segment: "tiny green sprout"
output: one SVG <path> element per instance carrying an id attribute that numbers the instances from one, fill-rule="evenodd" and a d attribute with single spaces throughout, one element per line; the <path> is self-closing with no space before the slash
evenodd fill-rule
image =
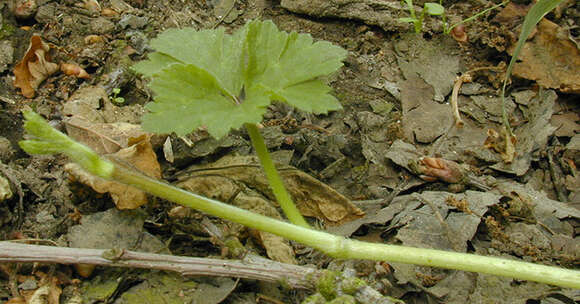
<path id="1" fill-rule="evenodd" d="M 123 97 L 117 96 L 120 94 L 121 90 L 120 88 L 114 88 L 112 91 L 111 101 L 116 104 L 118 104 L 120 105 L 125 103 L 125 99 Z"/>
<path id="2" fill-rule="evenodd" d="M 422 24 L 426 14 L 434 16 L 444 15 L 444 8 L 441 4 L 437 3 L 429 2 L 425 3 L 421 15 L 417 17 L 413 4 L 412 0 L 404 0 L 409 10 L 411 17 L 399 18 L 399 20 L 403 22 L 412 23 L 414 27 L 416 33 L 420 33 L 422 29 Z"/>
<path id="3" fill-rule="evenodd" d="M 417 18 L 416 12 L 414 8 L 412 0 L 404 0 L 404 1 L 408 8 L 411 16 L 409 17 L 399 18 L 398 20 L 403 22 L 412 23 L 414 27 L 416 33 L 420 33 L 422 30 L 423 21 L 426 14 L 433 16 L 441 16 L 443 23 L 443 32 L 446 34 L 450 34 L 451 30 L 457 26 L 466 23 L 475 19 L 490 11 L 500 7 L 511 1 L 507 0 L 482 11 L 472 16 L 451 25 L 448 24 L 445 13 L 445 10 L 442 4 L 442 0 L 437 3 L 429 2 L 425 3 L 421 15 Z"/>
<path id="4" fill-rule="evenodd" d="M 461 24 L 463 24 L 472 21 L 481 16 L 492 10 L 496 9 L 510 2 L 510 0 L 507 0 L 495 5 L 480 12 L 479 12 L 472 16 L 462 20 L 454 24 L 450 25 L 447 23 L 446 19 L 445 14 L 442 15 L 443 23 L 443 32 L 446 34 L 450 34 L 452 29 L 454 28 Z"/>

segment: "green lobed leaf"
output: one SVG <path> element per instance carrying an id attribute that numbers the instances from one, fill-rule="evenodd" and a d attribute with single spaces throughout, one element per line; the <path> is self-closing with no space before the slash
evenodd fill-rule
<path id="1" fill-rule="evenodd" d="M 239 104 L 234 103 L 231 99 L 224 95 L 217 80 L 206 71 L 193 65 L 174 64 L 164 70 L 152 79 L 150 87 L 157 93 L 156 102 L 147 104 L 148 113 L 143 116 L 142 122 L 144 129 L 158 133 L 167 133 L 174 132 L 181 136 L 187 134 L 197 127 L 206 127 L 208 132 L 218 139 L 225 136 L 234 125 L 239 126 L 246 122 L 259 123 L 269 103 L 268 94 L 256 87 L 245 93 L 245 99 Z"/>
<path id="2" fill-rule="evenodd" d="M 133 66 L 136 71 L 152 79 L 150 85 L 155 94 L 155 102 L 146 106 L 150 112 L 143 117 L 143 125 L 146 130 L 162 133 L 176 132 L 182 136 L 199 127 L 205 127 L 212 136 L 219 138 L 227 134 L 230 129 L 239 128 L 245 123 L 256 123 L 261 121 L 266 108 L 272 100 L 279 100 L 306 111 L 322 113 L 341 108 L 340 104 L 330 93 L 330 88 L 321 80 L 327 75 L 339 69 L 347 53 L 344 49 L 325 41 L 314 42 L 311 35 L 281 32 L 271 21 L 251 21 L 231 35 L 225 33 L 223 29 L 212 30 L 176 29 L 168 30 L 151 41 L 151 46 L 157 51 L 149 55 L 148 59 Z"/>

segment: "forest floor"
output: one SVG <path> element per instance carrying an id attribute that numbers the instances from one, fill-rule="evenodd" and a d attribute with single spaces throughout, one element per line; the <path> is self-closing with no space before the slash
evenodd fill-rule
<path id="1" fill-rule="evenodd" d="M 538 25 L 515 66 L 505 105 L 517 141 L 510 146 L 503 131 L 501 85 L 522 23 L 531 1 L 515 1 L 485 14 L 446 35 L 440 16 L 426 16 L 421 33 L 397 19 L 409 16 L 409 10 L 396 0 L 285 1 L 185 0 L 87 0 L 8 0 L 0 3 L 0 239 L 76 248 L 117 248 L 194 257 L 238 258 L 226 249 L 223 238 L 234 238 L 243 244 L 245 253 L 257 254 L 279 262 L 322 269 L 351 270 L 382 294 L 410 303 L 573 303 L 580 300 L 580 291 L 487 275 L 395 263 L 335 260 L 301 245 L 252 230 L 87 176 L 62 156 L 29 156 L 17 146 L 24 136 L 22 110 L 32 109 L 47 119 L 52 125 L 103 154 L 129 153 L 143 164 L 141 170 L 192 191 L 275 217 L 282 217 L 266 186 L 253 176 L 260 175 L 247 132 L 238 129 L 217 141 L 201 129 L 187 136 L 145 134 L 138 126 L 145 107 L 154 97 L 145 80 L 130 69 L 152 51 L 149 40 L 168 28 L 210 29 L 224 26 L 229 33 L 253 19 L 271 20 L 282 30 L 310 34 L 317 40 L 327 40 L 349 51 L 343 67 L 327 80 L 344 109 L 324 115 L 312 115 L 279 103 L 271 105 L 260 130 L 279 165 L 301 212 L 320 229 L 360 240 L 497 256 L 575 269 L 580 266 L 580 101 L 580 1 L 565 0 Z M 31 304 L 41 291 L 46 293 L 43 303 L 70 303 L 81 298 L 85 303 L 299 303 L 316 291 L 247 279 L 181 276 L 156 270 L 101 267 L 84 274 L 65 264 L 0 264 L 0 301 Z M 500 0 L 443 1 L 447 22 L 454 24 L 501 2 Z M 461 171 L 461 179 L 439 174 L 433 169 L 451 167 Z M 451 106 L 455 86 L 461 127 Z M 255 198 L 249 207 L 238 193 Z M 425 0 L 415 2 L 418 11 Z M 311 197 L 296 198 L 307 192 Z"/>

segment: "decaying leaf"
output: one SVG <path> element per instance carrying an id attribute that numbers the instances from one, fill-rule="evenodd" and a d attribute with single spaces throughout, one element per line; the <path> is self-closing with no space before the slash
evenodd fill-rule
<path id="1" fill-rule="evenodd" d="M 88 79 L 91 76 L 86 72 L 87 71 L 79 66 L 79 65 L 71 63 L 61 63 L 60 68 L 60 69 L 65 75 L 74 76 L 78 78 Z"/>
<path id="2" fill-rule="evenodd" d="M 60 282 L 57 277 L 50 276 L 41 272 L 37 272 L 36 274 L 40 279 L 41 286 L 35 290 L 24 293 L 24 295 L 27 304 L 58 304 L 60 301 L 60 297 L 62 293 L 62 290 L 60 286 Z"/>
<path id="3" fill-rule="evenodd" d="M 146 134 L 139 125 L 120 122 L 118 123 L 92 123 L 84 119 L 76 117 L 73 117 L 65 121 L 68 135 L 72 138 L 88 146 L 100 154 L 110 154 L 119 151 L 120 149 L 128 147 L 129 138 L 136 138 Z"/>
<path id="4" fill-rule="evenodd" d="M 202 174 L 192 176 L 178 183 L 178 186 L 189 191 L 214 199 L 230 203 L 235 206 L 249 210 L 259 214 L 278 219 L 282 218 L 278 211 L 262 194 L 226 175 L 219 175 L 200 173 Z M 266 232 L 256 231 L 253 235 L 266 250 L 267 256 L 273 260 L 286 263 L 295 264 L 294 252 L 288 241 L 281 237 Z"/>
<path id="5" fill-rule="evenodd" d="M 488 129 L 487 134 L 488 136 L 484 143 L 485 147 L 493 150 L 500 154 L 505 163 L 511 163 L 514 158 L 516 153 L 515 148 L 516 138 L 513 136 L 508 134 L 504 127 L 501 134 L 493 129 Z"/>
<path id="6" fill-rule="evenodd" d="M 520 61 L 515 64 L 513 72 L 514 76 L 537 81 L 543 87 L 557 89 L 566 93 L 580 93 L 580 75 L 578 72 L 580 69 L 580 51 L 576 45 L 568 37 L 566 31 L 554 23 L 544 18 L 538 25 L 537 32 L 532 40 L 527 42 L 524 46 L 519 57 Z"/>
<path id="7" fill-rule="evenodd" d="M 87 173 L 77 164 L 67 164 L 65 170 L 77 178 L 80 182 L 89 186 L 99 193 L 110 193 L 111 196 L 118 209 L 134 209 L 148 202 L 147 195 L 143 192 L 135 188 L 115 182 L 106 180 Z M 120 162 L 130 166 L 153 178 L 161 178 L 161 169 L 154 151 L 147 135 L 143 135 L 137 138 L 129 140 L 129 147 L 122 149 L 115 153 L 110 155 L 110 157 Z"/>
<path id="8" fill-rule="evenodd" d="M 51 48 L 46 44 L 44 43 L 39 35 L 33 35 L 31 38 L 29 47 L 22 60 L 19 64 L 14 67 L 14 76 L 15 74 L 14 86 L 20 88 L 22 95 L 28 98 L 34 97 L 36 89 L 45 79 L 60 69 L 57 63 L 50 62 L 51 58 L 48 52 Z"/>
<path id="9" fill-rule="evenodd" d="M 420 176 L 423 180 L 430 181 L 441 180 L 448 183 L 460 183 L 465 181 L 466 177 L 465 172 L 458 163 L 448 160 L 442 158 L 422 157 L 417 163 L 416 168 Z"/>
<path id="10" fill-rule="evenodd" d="M 338 225 L 362 217 L 365 213 L 354 205 L 347 198 L 328 186 L 305 173 L 291 166 L 279 165 L 278 169 L 287 189 L 301 213 L 305 216 L 315 217 L 324 221 L 330 225 Z M 178 177 L 180 184 L 188 180 L 195 181 L 192 183 L 205 183 L 208 176 L 218 176 L 235 181 L 237 184 L 242 183 L 248 187 L 256 190 L 271 201 L 276 201 L 257 158 L 252 156 L 227 156 L 211 164 L 191 167 Z M 212 197 L 216 196 L 218 192 L 224 191 L 219 183 L 212 191 Z M 227 197 L 224 201 L 228 201 L 233 198 Z"/>

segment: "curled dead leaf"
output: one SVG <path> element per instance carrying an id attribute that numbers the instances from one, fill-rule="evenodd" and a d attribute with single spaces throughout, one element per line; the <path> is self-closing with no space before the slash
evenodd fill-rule
<path id="1" fill-rule="evenodd" d="M 468 36 L 465 30 L 465 26 L 462 24 L 455 26 L 451 31 L 450 33 L 454 40 L 461 43 L 468 42 Z"/>
<path id="2" fill-rule="evenodd" d="M 441 158 L 424 157 L 419 160 L 417 164 L 417 170 L 423 180 L 430 181 L 440 180 L 449 183 L 462 183 L 465 179 L 465 173 L 463 169 L 459 164 L 453 161 L 448 160 Z"/>
<path id="3" fill-rule="evenodd" d="M 260 193 L 264 197 L 275 203 L 275 198 L 266 177 L 263 172 L 258 159 L 252 156 L 226 156 L 211 164 L 191 167 L 178 176 L 178 186 L 193 192 L 223 201 L 238 203 L 243 200 L 243 196 L 239 193 L 242 185 Z M 278 164 L 277 168 L 288 191 L 302 215 L 314 217 L 322 220 L 328 225 L 339 225 L 363 217 L 365 213 L 345 197 L 332 188 L 309 175 L 291 166 Z M 255 206 L 255 202 L 247 205 Z M 270 216 L 273 214 L 264 214 Z"/>
<path id="4" fill-rule="evenodd" d="M 90 76 L 85 70 L 78 65 L 77 64 L 65 63 L 61 63 L 60 68 L 60 69 L 65 75 L 74 76 L 78 78 L 88 79 Z"/>
<path id="5" fill-rule="evenodd" d="M 96 265 L 90 264 L 74 264 L 74 267 L 77 272 L 81 277 L 86 278 L 90 277 L 96 267 Z"/>
<path id="6" fill-rule="evenodd" d="M 50 62 L 51 59 L 49 53 L 50 47 L 44 43 L 39 35 L 33 35 L 31 38 L 29 47 L 21 62 L 14 67 L 14 73 L 15 77 L 14 82 L 14 86 L 21 89 L 22 95 L 28 98 L 34 97 L 36 89 L 44 80 L 57 71 L 59 67 L 56 63 Z"/>
<path id="7" fill-rule="evenodd" d="M 85 0 L 82 6 L 88 11 L 92 13 L 100 13 L 101 11 L 101 7 L 98 1 L 94 0 Z"/>
<path id="8" fill-rule="evenodd" d="M 133 187 L 100 178 L 85 172 L 81 167 L 76 164 L 67 164 L 64 169 L 75 177 L 78 181 L 89 186 L 98 193 L 109 193 L 118 209 L 134 209 L 147 203 L 148 199 L 145 193 Z M 161 169 L 154 151 L 150 142 L 150 137 L 145 134 L 137 138 L 131 138 L 129 141 L 129 147 L 122 149 L 115 153 L 109 156 L 116 160 L 120 165 L 123 164 L 138 170 L 148 176 L 155 178 L 161 178 Z"/>

